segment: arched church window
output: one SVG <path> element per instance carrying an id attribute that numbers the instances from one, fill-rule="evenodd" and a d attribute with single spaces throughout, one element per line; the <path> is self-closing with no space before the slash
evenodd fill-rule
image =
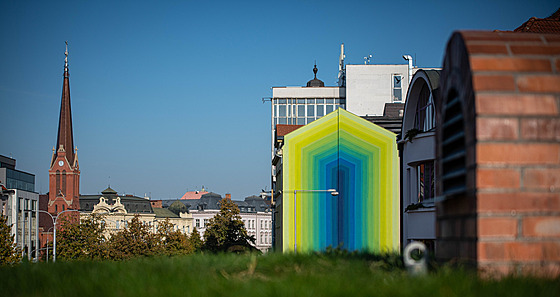
<path id="1" fill-rule="evenodd" d="M 66 179 L 67 177 L 66 172 L 67 171 L 63 170 L 62 175 L 62 190 L 65 195 L 66 193 Z"/>
<path id="2" fill-rule="evenodd" d="M 59 196 L 58 195 L 60 191 L 60 172 L 58 169 L 56 172 L 56 179 L 55 177 L 56 183 L 56 191 L 55 196 Z"/>

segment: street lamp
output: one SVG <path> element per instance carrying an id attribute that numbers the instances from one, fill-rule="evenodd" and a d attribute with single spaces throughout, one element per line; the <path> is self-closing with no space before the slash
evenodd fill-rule
<path id="1" fill-rule="evenodd" d="M 297 214 L 297 192 L 327 192 L 331 194 L 333 196 L 337 196 L 340 194 L 334 189 L 330 189 L 326 190 L 294 190 L 294 252 L 297 252 L 297 220 L 296 222 Z"/>
<path id="2" fill-rule="evenodd" d="M 56 217 L 53 217 L 49 212 L 42 210 L 37 210 L 40 212 L 48 214 L 50 216 L 53 223 L 53 262 L 56 262 L 56 223 L 59 217 L 62 213 L 69 212 L 78 212 L 80 211 L 76 210 L 69 209 L 58 213 Z"/>

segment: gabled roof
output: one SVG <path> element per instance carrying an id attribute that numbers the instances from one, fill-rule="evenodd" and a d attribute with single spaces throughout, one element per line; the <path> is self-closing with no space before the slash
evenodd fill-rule
<path id="1" fill-rule="evenodd" d="M 204 188 L 200 191 L 188 191 L 179 199 L 200 199 L 202 195 L 209 193 L 210 192 L 205 191 Z"/>
<path id="2" fill-rule="evenodd" d="M 116 191 L 109 186 L 109 187 L 101 192 L 102 194 L 111 195 L 111 194 L 116 195 L 117 193 L 117 191 Z"/>
<path id="3" fill-rule="evenodd" d="M 514 32 L 520 32 L 541 33 L 545 33 L 560 34 L 560 9 L 559 9 L 550 16 L 546 18 L 541 18 L 531 17 L 530 19 L 514 30 Z"/>

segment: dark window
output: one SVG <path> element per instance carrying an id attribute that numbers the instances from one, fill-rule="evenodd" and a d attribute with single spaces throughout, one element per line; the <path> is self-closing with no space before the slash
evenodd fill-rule
<path id="1" fill-rule="evenodd" d="M 435 117 L 434 112 L 433 97 L 430 93 L 428 86 L 424 83 L 420 91 L 416 111 L 415 127 L 421 131 L 429 131 L 435 127 Z"/>
<path id="2" fill-rule="evenodd" d="M 434 198 L 435 188 L 435 178 L 434 161 L 430 161 L 419 164 L 417 168 L 418 184 L 418 202 L 422 202 L 428 199 Z"/>
<path id="3" fill-rule="evenodd" d="M 60 192 L 60 171 L 57 170 L 56 173 L 56 179 L 55 177 L 56 183 L 56 191 L 55 196 L 58 196 Z"/>
<path id="4" fill-rule="evenodd" d="M 67 194 L 66 191 L 67 190 L 66 185 L 66 179 L 67 177 L 65 169 L 62 173 L 62 190 L 65 196 Z"/>

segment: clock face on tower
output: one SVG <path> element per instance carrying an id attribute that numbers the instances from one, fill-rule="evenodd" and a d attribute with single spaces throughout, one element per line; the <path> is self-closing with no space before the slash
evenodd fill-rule
<path id="1" fill-rule="evenodd" d="M 64 161 L 60 160 L 58 163 L 59 166 L 63 166 L 64 165 Z"/>

